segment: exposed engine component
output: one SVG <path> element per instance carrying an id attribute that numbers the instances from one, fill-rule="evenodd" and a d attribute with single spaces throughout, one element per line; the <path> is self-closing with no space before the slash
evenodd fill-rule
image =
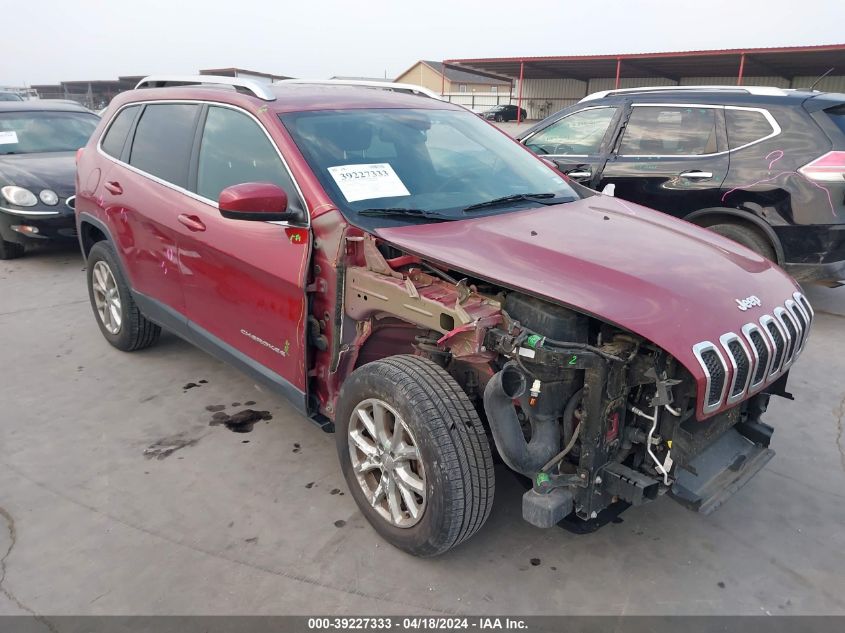
<path id="1" fill-rule="evenodd" d="M 544 412 L 532 410 L 527 414 L 530 421 L 530 440 L 526 441 L 513 402 L 515 400 L 526 401 L 527 389 L 527 381 L 525 373 L 515 363 L 507 365 L 488 382 L 484 392 L 484 405 L 490 427 L 497 447 L 502 458 L 510 468 L 529 477 L 533 477 L 547 461 L 557 452 L 560 441 L 560 429 L 554 406 L 546 406 Z M 551 397 L 545 397 L 544 402 L 556 403 Z"/>

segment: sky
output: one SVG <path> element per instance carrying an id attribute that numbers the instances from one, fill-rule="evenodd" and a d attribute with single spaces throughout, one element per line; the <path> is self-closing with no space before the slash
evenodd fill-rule
<path id="1" fill-rule="evenodd" d="M 545 0 L 473 1 L 410 0 L 390 2 L 382 0 L 240 0 L 223 2 L 219 0 L 0 0 L 4 33 L 0 38 L 0 85 L 15 86 L 73 80 L 113 79 L 120 75 L 194 73 L 201 68 L 237 67 L 295 77 L 324 78 L 336 75 L 395 77 L 420 59 L 436 60 L 477 57 L 601 54 L 845 43 L 845 0 L 673 0 L 587 0 L 550 2 Z"/>

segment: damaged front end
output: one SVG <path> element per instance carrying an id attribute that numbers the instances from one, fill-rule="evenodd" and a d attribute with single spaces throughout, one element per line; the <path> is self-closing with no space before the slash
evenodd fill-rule
<path id="1" fill-rule="evenodd" d="M 468 276 L 395 249 L 367 234 L 349 239 L 351 264 L 344 271 L 344 342 L 337 366 L 350 368 L 389 354 L 413 352 L 439 363 L 458 381 L 486 422 L 496 448 L 505 464 L 533 482 L 523 499 L 523 518 L 538 527 L 551 527 L 568 517 L 599 524 L 631 505 L 647 503 L 666 493 L 691 509 L 705 513 L 713 511 L 764 466 L 774 453 L 769 447 L 772 429 L 761 421 L 771 394 L 789 396 L 785 391 L 786 367 L 772 373 L 773 358 L 763 370 L 773 380 L 755 390 L 747 389 L 754 376 L 745 380 L 746 391 L 727 406 L 701 415 L 700 382 L 679 361 L 656 344 L 619 327 L 546 300 Z M 802 345 L 812 317 L 808 312 Z M 746 372 L 759 366 L 759 354 Z M 778 350 L 765 344 L 769 357 Z M 725 371 L 724 382 L 738 372 Z"/>

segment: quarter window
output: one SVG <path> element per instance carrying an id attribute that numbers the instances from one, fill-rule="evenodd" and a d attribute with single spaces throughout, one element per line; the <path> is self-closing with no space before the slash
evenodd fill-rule
<path id="1" fill-rule="evenodd" d="M 712 108 L 687 107 L 637 106 L 633 109 L 619 148 L 619 155 L 642 155 L 667 156 L 711 154 L 717 152 L 716 137 L 716 110 Z"/>
<path id="2" fill-rule="evenodd" d="M 195 128 L 198 106 L 189 104 L 154 104 L 146 106 L 136 127 L 129 163 L 138 169 L 181 187 L 186 187 L 190 160 L 190 155 Z"/>
<path id="3" fill-rule="evenodd" d="M 101 142 L 101 146 L 104 152 L 113 157 L 118 159 L 121 157 L 127 136 L 140 106 L 131 106 L 120 111 L 110 126 Z"/>
<path id="4" fill-rule="evenodd" d="M 274 147 L 261 128 L 249 116 L 228 108 L 210 106 L 208 112 L 199 153 L 197 184 L 197 194 L 209 199 L 217 200 L 221 191 L 232 185 L 250 182 L 270 182 L 284 188 L 290 197 L 294 193 L 282 163 Z"/>
<path id="5" fill-rule="evenodd" d="M 735 149 L 761 139 L 769 135 L 774 131 L 769 121 L 761 112 L 745 110 L 728 109 L 725 110 L 729 148 Z"/>
<path id="6" fill-rule="evenodd" d="M 543 155 L 585 155 L 598 153 L 603 139 L 616 112 L 616 108 L 606 107 L 582 110 L 563 118 L 537 133 L 527 140 L 526 146 L 536 153 Z"/>

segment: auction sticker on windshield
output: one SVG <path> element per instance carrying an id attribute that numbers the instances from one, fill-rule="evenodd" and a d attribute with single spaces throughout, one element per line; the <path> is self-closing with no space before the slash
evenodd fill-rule
<path id="1" fill-rule="evenodd" d="M 346 165 L 329 167 L 328 170 L 348 202 L 353 202 L 370 199 L 403 196 L 408 196 L 410 193 L 395 172 L 390 164 L 384 163 L 370 164 Z"/>
<path id="2" fill-rule="evenodd" d="M 0 131 L 0 144 L 15 144 L 19 143 L 16 131 Z"/>

